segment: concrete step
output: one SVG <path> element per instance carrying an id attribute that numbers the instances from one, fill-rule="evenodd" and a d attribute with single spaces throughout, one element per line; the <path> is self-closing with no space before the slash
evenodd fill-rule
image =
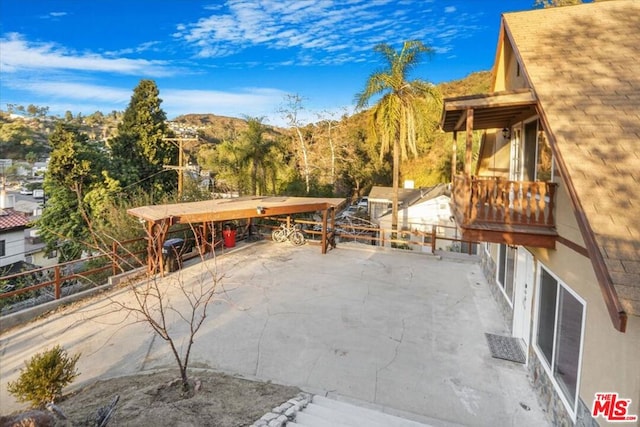
<path id="1" fill-rule="evenodd" d="M 295 422 L 288 423 L 287 425 L 305 427 L 358 427 L 362 426 L 373 427 L 429 427 L 428 425 L 399 417 L 379 411 L 354 405 L 347 403 L 315 395 L 312 400 L 303 411 L 299 412 L 296 417 Z"/>
<path id="2" fill-rule="evenodd" d="M 310 404 L 302 411 L 297 413 L 295 421 L 296 425 L 303 427 L 353 427 L 353 424 L 346 424 L 324 418 L 315 414 L 307 413 L 307 410 L 314 404 Z M 287 426 L 289 426 L 293 423 L 287 423 Z"/>

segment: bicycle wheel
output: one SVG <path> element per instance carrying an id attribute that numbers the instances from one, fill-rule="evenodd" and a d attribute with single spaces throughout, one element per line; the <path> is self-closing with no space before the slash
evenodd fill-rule
<path id="1" fill-rule="evenodd" d="M 281 243 L 285 241 L 287 239 L 286 238 L 282 229 L 274 229 L 272 232 L 272 240 L 276 242 Z"/>
<path id="2" fill-rule="evenodd" d="M 289 239 L 294 245 L 299 246 L 304 244 L 305 242 L 305 238 L 303 234 L 299 231 L 294 231 L 289 237 Z"/>

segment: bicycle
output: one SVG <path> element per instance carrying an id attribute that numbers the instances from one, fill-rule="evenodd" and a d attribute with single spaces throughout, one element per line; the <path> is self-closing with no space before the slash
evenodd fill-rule
<path id="1" fill-rule="evenodd" d="M 280 228 L 274 229 L 272 233 L 272 240 L 276 242 L 280 243 L 284 242 L 288 240 L 293 244 L 297 246 L 303 245 L 305 243 L 305 239 L 304 235 L 300 230 L 299 225 L 295 224 L 289 227 L 285 224 L 281 224 Z"/>

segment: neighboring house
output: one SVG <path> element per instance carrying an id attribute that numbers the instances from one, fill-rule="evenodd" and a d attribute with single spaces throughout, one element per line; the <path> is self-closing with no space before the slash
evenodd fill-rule
<path id="1" fill-rule="evenodd" d="M 453 208 L 456 221 L 466 238 L 487 242 L 483 251 L 483 266 L 495 297 L 510 323 L 512 336 L 519 338 L 526 350 L 528 370 L 542 404 L 555 425 L 604 425 L 608 399 L 595 404 L 597 418 L 592 417 L 596 393 L 618 393 L 619 399 L 631 399 L 624 413 L 640 416 L 640 193 L 640 1 L 619 0 L 504 14 L 502 21 L 494 67 L 492 93 L 445 99 L 441 124 L 444 131 L 466 136 L 465 170 L 454 178 Z M 484 130 L 477 167 L 472 172 L 471 141 L 475 130 Z M 624 425 L 639 425 L 638 420 Z"/>
<path id="2" fill-rule="evenodd" d="M 46 171 L 48 166 L 49 159 L 48 159 L 44 162 L 36 162 L 32 165 L 31 172 L 32 176 L 39 176 L 43 175 Z"/>
<path id="3" fill-rule="evenodd" d="M 368 196 L 368 211 L 369 217 L 373 220 L 381 216 L 390 212 L 392 207 L 393 193 L 393 188 L 391 187 L 373 186 Z M 398 209 L 399 211 L 405 206 L 411 205 L 422 196 L 422 189 L 406 188 L 398 188 Z"/>
<path id="4" fill-rule="evenodd" d="M 405 240 L 413 242 L 417 245 L 421 245 L 423 252 L 431 252 L 431 234 L 434 228 L 438 237 L 445 237 L 455 239 L 458 235 L 450 206 L 450 192 L 448 184 L 441 184 L 428 189 L 421 189 L 422 196 L 409 205 L 402 205 L 399 209 L 399 229 L 406 231 L 400 235 Z M 389 211 L 381 216 L 372 220 L 377 226 L 387 231 L 383 241 L 385 246 L 390 246 L 389 242 L 391 231 L 391 213 Z M 452 250 L 455 245 L 454 241 L 436 240 L 438 250 Z"/>
<path id="5" fill-rule="evenodd" d="M 25 249 L 25 245 L 24 230 L 26 229 L 29 220 L 27 216 L 20 212 L 15 211 L 11 208 L 0 209 L 0 267 L 6 267 L 19 262 L 24 261 Z"/>
<path id="6" fill-rule="evenodd" d="M 25 246 L 25 262 L 37 267 L 50 267 L 56 265 L 58 262 L 58 255 L 56 250 L 50 251 L 46 251 L 46 245 L 38 235 L 38 230 L 33 228 L 24 230 Z"/>

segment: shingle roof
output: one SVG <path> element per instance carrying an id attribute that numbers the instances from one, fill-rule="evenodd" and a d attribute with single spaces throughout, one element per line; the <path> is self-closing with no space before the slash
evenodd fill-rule
<path id="1" fill-rule="evenodd" d="M 606 267 L 599 278 L 613 284 L 624 309 L 629 314 L 640 315 L 640 223 L 638 219 L 640 202 L 640 1 L 619 0 L 504 14 L 505 28 L 523 65 L 523 69 L 538 99 L 544 121 L 558 150 L 570 192 L 575 190 L 577 219 L 582 223 L 585 242 L 594 241 L 590 254 L 594 264 L 600 263 Z"/>
<path id="2" fill-rule="evenodd" d="M 393 187 L 373 186 L 368 196 L 370 202 L 382 201 L 385 202 L 391 202 L 393 198 Z M 408 204 L 412 204 L 416 200 L 420 198 L 422 194 L 421 189 L 409 188 L 398 188 L 398 199 L 399 205 Z"/>

